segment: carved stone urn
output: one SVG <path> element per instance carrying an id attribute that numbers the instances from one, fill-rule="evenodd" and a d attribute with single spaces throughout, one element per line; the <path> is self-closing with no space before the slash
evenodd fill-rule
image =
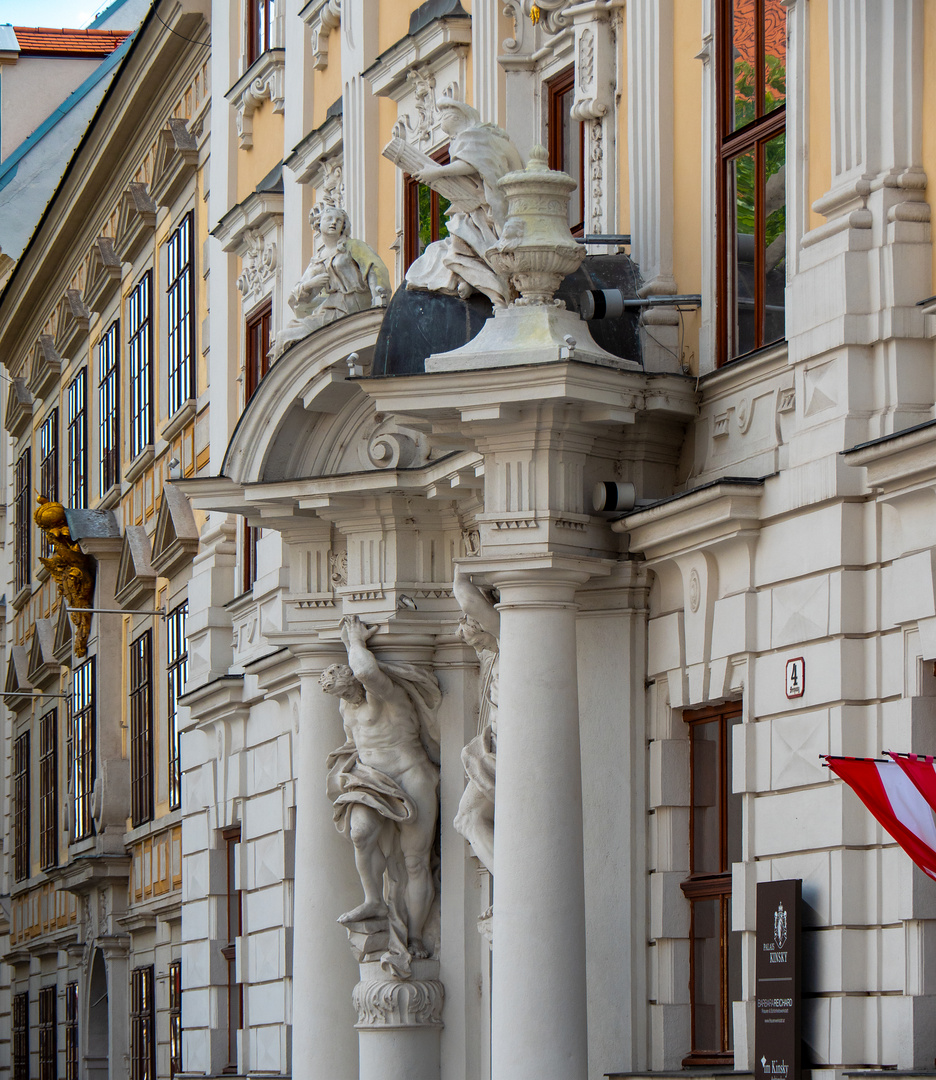
<path id="1" fill-rule="evenodd" d="M 508 215 L 500 243 L 485 253 L 491 265 L 509 280 L 520 296 L 512 303 L 517 306 L 551 304 L 565 307 L 564 302 L 553 298 L 564 278 L 578 269 L 586 254 L 584 246 L 575 242 L 570 233 L 568 222 L 569 199 L 577 184 L 566 174 L 548 168 L 546 148 L 538 145 L 533 148 L 526 168 L 506 174 L 497 183 L 508 199 Z"/>

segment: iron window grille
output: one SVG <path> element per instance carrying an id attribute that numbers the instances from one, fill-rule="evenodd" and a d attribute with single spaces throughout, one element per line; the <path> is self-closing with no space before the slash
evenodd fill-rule
<path id="1" fill-rule="evenodd" d="M 39 1021 L 39 1080 L 57 1080 L 57 1028 L 56 1007 L 57 989 L 54 985 L 40 989 L 38 993 Z"/>
<path id="2" fill-rule="evenodd" d="M 30 732 L 26 731 L 16 738 L 13 745 L 13 853 L 14 877 L 16 881 L 22 881 L 30 877 Z"/>
<path id="3" fill-rule="evenodd" d="M 120 449 L 119 422 L 120 400 L 119 365 L 119 322 L 114 320 L 100 340 L 97 348 L 98 370 L 98 380 L 99 435 L 101 459 L 100 493 L 103 497 L 120 480 Z"/>
<path id="4" fill-rule="evenodd" d="M 130 1080 L 156 1080 L 155 1053 L 155 1035 L 154 966 L 135 967 L 131 973 L 131 1043 Z"/>
<path id="5" fill-rule="evenodd" d="M 180 736 L 178 729 L 178 702 L 183 693 L 188 671 L 188 657 L 186 631 L 187 601 L 171 611 L 166 618 L 167 634 L 167 693 L 168 729 L 168 781 L 170 808 L 175 809 L 181 805 Z"/>
<path id="6" fill-rule="evenodd" d="M 190 210 L 167 240 L 168 268 L 167 302 L 168 320 L 168 409 L 170 416 L 175 414 L 184 403 L 195 396 L 194 335 L 194 293 L 195 285 L 193 267 L 194 257 L 193 214 Z"/>
<path id="7" fill-rule="evenodd" d="M 58 830 L 57 723 L 57 711 L 53 710 L 40 718 L 39 729 L 40 753 L 39 759 L 40 811 L 40 865 L 43 870 L 56 866 L 59 858 Z"/>
<path id="8" fill-rule="evenodd" d="M 69 731 L 69 770 L 74 809 L 73 830 L 73 840 L 80 840 L 93 834 L 94 828 L 91 801 L 96 769 L 95 749 L 96 720 L 94 659 L 92 658 L 73 671 Z"/>
<path id="9" fill-rule="evenodd" d="M 79 1044 L 78 1013 L 78 985 L 76 981 L 65 985 L 65 1080 L 79 1080 L 79 1057 L 78 1048 Z"/>
<path id="10" fill-rule="evenodd" d="M 151 684 L 152 656 L 152 631 L 148 630 L 132 642 L 130 648 L 130 749 L 131 771 L 131 820 L 134 828 L 153 819 L 153 743 L 152 734 L 153 722 Z"/>
<path id="11" fill-rule="evenodd" d="M 28 993 L 19 993 L 13 996 L 12 1036 L 13 1068 L 12 1072 L 13 1080 L 29 1080 L 29 1000 Z"/>
<path id="12" fill-rule="evenodd" d="M 153 440 L 152 341 L 152 271 L 148 270 L 143 275 L 127 299 L 128 335 L 128 353 L 130 388 L 130 457 L 134 460 Z"/>
<path id="13" fill-rule="evenodd" d="M 31 556 L 31 451 L 28 447 L 17 460 L 15 468 L 14 486 L 15 581 L 14 585 L 16 594 L 30 583 Z"/>
<path id="14" fill-rule="evenodd" d="M 82 368 L 68 386 L 67 397 L 68 505 L 72 508 L 87 508 L 87 485 L 88 455 L 87 444 L 87 368 Z"/>

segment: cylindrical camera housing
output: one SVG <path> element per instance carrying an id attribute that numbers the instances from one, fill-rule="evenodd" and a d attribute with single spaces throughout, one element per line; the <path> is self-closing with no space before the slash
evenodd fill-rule
<path id="1" fill-rule="evenodd" d="M 615 289 L 587 291 L 581 295 L 581 317 L 586 321 L 620 317 L 624 311 L 624 298 L 621 290 Z"/>
<path id="2" fill-rule="evenodd" d="M 635 484 L 628 482 L 596 482 L 592 491 L 593 508 L 597 512 L 621 512 L 628 511 L 634 508 L 636 500 L 636 493 Z"/>

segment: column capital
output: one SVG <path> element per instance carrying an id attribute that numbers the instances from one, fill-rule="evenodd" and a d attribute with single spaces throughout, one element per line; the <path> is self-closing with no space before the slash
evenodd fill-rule
<path id="1" fill-rule="evenodd" d="M 566 587 L 576 589 L 590 579 L 608 577 L 617 564 L 616 560 L 545 553 L 540 554 L 503 558 L 487 558 L 483 556 L 457 560 L 457 565 L 471 573 L 472 577 L 482 576 L 488 584 L 499 589 L 517 587 Z"/>

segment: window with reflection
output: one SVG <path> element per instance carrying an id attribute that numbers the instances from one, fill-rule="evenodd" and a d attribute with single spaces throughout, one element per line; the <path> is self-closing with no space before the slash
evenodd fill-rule
<path id="1" fill-rule="evenodd" d="M 786 273 L 785 170 L 786 16 L 783 0 L 720 0 L 718 11 L 718 89 L 719 169 L 718 174 L 719 362 L 724 362 L 785 337 L 784 296 Z"/>
<path id="2" fill-rule="evenodd" d="M 87 443 L 87 368 L 82 368 L 69 385 L 66 393 L 67 405 L 68 501 L 67 505 L 72 508 L 87 508 L 87 468 L 88 464 Z"/>
<path id="3" fill-rule="evenodd" d="M 585 179 L 584 124 L 572 118 L 571 111 L 574 100 L 575 71 L 573 66 L 546 83 L 547 101 L 548 162 L 550 168 L 565 172 L 576 182 L 577 186 L 570 199 L 569 208 L 569 226 L 574 236 L 584 235 L 584 185 Z"/>
<path id="4" fill-rule="evenodd" d="M 272 26 L 274 11 L 274 0 L 247 0 L 247 62 L 248 66 L 272 47 Z"/>
<path id="5" fill-rule="evenodd" d="M 741 972 L 740 935 L 731 929 L 731 863 L 741 861 L 741 796 L 732 793 L 732 727 L 741 721 L 740 703 L 731 704 L 682 714 L 689 727 L 690 761 L 690 874 L 680 885 L 690 905 L 690 975 L 691 1047 L 683 1065 L 732 1065 L 733 1055 L 732 1003 L 741 999 Z"/>
<path id="6" fill-rule="evenodd" d="M 195 314 L 194 235 L 193 213 L 191 211 L 184 216 L 179 225 L 170 235 L 166 245 L 168 284 L 166 289 L 167 299 L 168 333 L 167 349 L 168 357 L 168 412 L 171 417 L 190 399 L 195 398 L 194 318 Z"/>
<path id="7" fill-rule="evenodd" d="M 430 244 L 448 236 L 447 213 L 451 202 L 423 183 L 406 174 L 404 192 L 404 232 L 403 243 L 405 272 L 414 261 L 422 255 Z M 447 165 L 450 161 L 447 147 L 431 155 L 432 159 L 440 165 Z"/>
<path id="8" fill-rule="evenodd" d="M 136 458 L 153 440 L 152 397 L 152 271 L 148 270 L 143 275 L 131 293 L 127 300 L 129 374 L 130 379 L 130 458 Z"/>
<path id="9" fill-rule="evenodd" d="M 94 830 L 91 801 L 96 771 L 95 746 L 96 730 L 94 660 L 92 657 L 72 672 L 67 753 L 70 792 L 73 800 L 72 839 L 79 840 L 92 835 Z"/>
<path id="10" fill-rule="evenodd" d="M 120 399 L 119 362 L 119 323 L 115 320 L 100 339 L 97 350 L 98 368 L 98 402 L 101 463 L 100 493 L 103 497 L 120 479 L 120 428 L 119 421 Z"/>

